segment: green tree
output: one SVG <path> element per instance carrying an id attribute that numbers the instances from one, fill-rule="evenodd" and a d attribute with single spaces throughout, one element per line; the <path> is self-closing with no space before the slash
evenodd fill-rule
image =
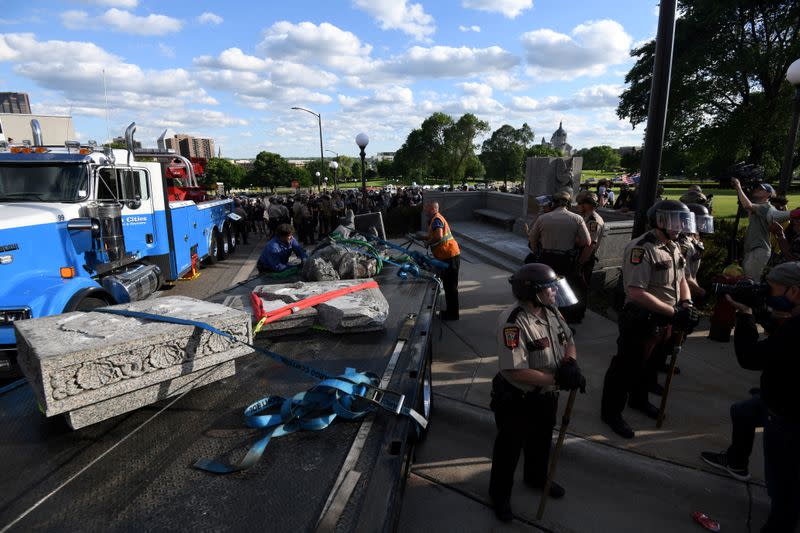
<path id="1" fill-rule="evenodd" d="M 254 185 L 268 188 L 274 193 L 275 188 L 281 186 L 289 186 L 291 182 L 290 165 L 279 154 L 263 151 L 257 155 L 251 172 L 248 177 L 250 182 Z"/>
<path id="2" fill-rule="evenodd" d="M 605 145 L 603 146 L 596 146 L 588 149 L 582 154 L 583 160 L 583 168 L 590 170 L 598 170 L 607 171 L 620 167 L 620 156 L 617 150 Z"/>
<path id="3" fill-rule="evenodd" d="M 778 172 L 777 161 L 781 160 L 790 119 L 790 102 L 793 89 L 784 77 L 790 63 L 800 55 L 800 4 L 795 0 L 681 0 L 678 4 L 683 15 L 677 20 L 664 156 L 662 166 L 669 173 L 715 174 L 721 176 L 730 165 L 738 161 L 764 165 L 769 177 Z M 628 86 L 621 96 L 617 114 L 636 125 L 644 122 L 647 116 L 655 43 L 651 41 L 630 52 L 637 60 L 625 78 Z"/>
<path id="4" fill-rule="evenodd" d="M 526 153 L 535 136 L 526 122 L 521 128 L 516 129 L 507 124 L 502 126 L 493 132 L 490 138 L 483 142 L 480 157 L 482 163 L 485 169 L 487 179 L 502 181 L 506 187 L 509 180 L 513 182 L 524 180 Z"/>
<path id="5" fill-rule="evenodd" d="M 562 157 L 563 153 L 559 150 L 552 147 L 548 145 L 537 144 L 528 148 L 525 153 L 525 160 L 529 157 Z"/>
<path id="6" fill-rule="evenodd" d="M 464 162 L 464 180 L 477 181 L 482 180 L 486 174 L 486 171 L 483 164 L 478 156 L 472 155 Z"/>
<path id="7" fill-rule="evenodd" d="M 421 182 L 428 177 L 438 178 L 446 176 L 447 168 L 445 153 L 445 131 L 454 124 L 453 118 L 443 113 L 438 112 L 425 119 L 419 128 L 411 131 L 404 143 L 395 155 L 395 162 L 398 173 L 408 179 Z"/>
<path id="8" fill-rule="evenodd" d="M 446 176 L 452 189 L 455 181 L 461 182 L 464 176 L 465 162 L 471 157 L 475 156 L 475 140 L 477 136 L 486 133 L 490 130 L 488 122 L 478 119 L 474 114 L 468 113 L 461 116 L 458 121 L 443 130 L 443 136 L 444 140 L 442 154 L 439 164 L 444 167 Z"/>
<path id="9" fill-rule="evenodd" d="M 620 161 L 620 165 L 626 172 L 631 173 L 639 172 L 641 168 L 642 154 L 642 150 L 634 149 L 621 156 Z"/>
<path id="10" fill-rule="evenodd" d="M 205 177 L 202 183 L 205 186 L 212 186 L 219 182 L 224 183 L 226 190 L 240 186 L 245 178 L 246 172 L 244 168 L 227 159 L 219 158 L 212 158 L 208 160 L 205 169 Z"/>
<path id="11" fill-rule="evenodd" d="M 381 178 L 386 179 L 394 177 L 394 166 L 392 161 L 388 160 L 381 160 L 376 163 L 376 167 L 377 175 Z"/>

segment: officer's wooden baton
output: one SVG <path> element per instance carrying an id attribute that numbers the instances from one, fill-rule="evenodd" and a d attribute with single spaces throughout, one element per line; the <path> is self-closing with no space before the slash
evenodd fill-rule
<path id="1" fill-rule="evenodd" d="M 662 427 L 665 414 L 666 406 L 673 376 L 677 365 L 677 360 L 686 337 L 685 332 L 681 331 L 676 334 L 676 341 L 671 356 L 669 368 L 666 378 L 663 394 L 661 400 L 656 426 L 658 428 Z"/>
<path id="2" fill-rule="evenodd" d="M 541 520 L 543 517 L 548 496 L 551 484 L 556 472 L 557 463 L 564 440 L 578 389 L 572 389 L 570 393 L 562 418 L 559 434 L 556 446 L 551 455 L 548 469 L 548 473 L 543 490 L 537 513 L 537 520 Z"/>

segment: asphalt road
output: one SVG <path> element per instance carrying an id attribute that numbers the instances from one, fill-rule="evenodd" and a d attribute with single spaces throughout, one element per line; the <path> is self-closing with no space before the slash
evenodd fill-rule
<path id="1" fill-rule="evenodd" d="M 233 254 L 224 260 L 201 268 L 198 277 L 192 280 L 180 280 L 171 288 L 165 288 L 156 292 L 155 297 L 170 295 L 181 295 L 203 300 L 210 296 L 241 282 L 248 280 L 254 273 L 256 261 L 267 240 L 263 234 L 249 234 L 248 244 L 239 244 Z"/>

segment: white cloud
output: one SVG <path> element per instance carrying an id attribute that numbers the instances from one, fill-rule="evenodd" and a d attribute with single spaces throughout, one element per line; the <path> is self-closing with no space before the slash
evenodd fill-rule
<path id="1" fill-rule="evenodd" d="M 580 24 L 573 29 L 570 36 L 547 29 L 536 30 L 523 34 L 522 41 L 531 75 L 543 79 L 569 79 L 580 76 L 596 76 L 604 74 L 609 66 L 619 64 L 628 60 L 633 39 L 618 22 L 611 20 L 599 20 Z"/>
<path id="2" fill-rule="evenodd" d="M 498 13 L 502 14 L 507 17 L 512 19 L 516 17 L 526 10 L 533 6 L 533 0 L 462 0 L 462 6 L 466 8 L 489 12 Z"/>
<path id="3" fill-rule="evenodd" d="M 473 32 L 480 33 L 481 29 L 480 26 L 474 25 L 470 26 L 466 27 L 468 26 L 459 25 L 459 30 L 462 32 Z"/>
<path id="4" fill-rule="evenodd" d="M 138 0 L 87 0 L 91 3 L 104 6 L 116 7 L 127 8 L 129 9 L 134 8 L 138 5 Z"/>
<path id="5" fill-rule="evenodd" d="M 579 109 L 614 108 L 618 105 L 619 97 L 624 87 L 613 85 L 596 85 L 583 88 L 569 97 L 551 96 L 537 99 L 526 96 L 516 96 L 511 98 L 513 108 L 520 111 L 562 110 Z"/>
<path id="6" fill-rule="evenodd" d="M 182 21 L 168 16 L 152 14 L 145 16 L 135 15 L 128 11 L 112 8 L 99 16 L 91 16 L 84 11 L 73 10 L 61 13 L 62 24 L 69 29 L 78 30 L 94 29 L 99 30 L 108 30 L 139 35 L 161 35 L 179 32 L 183 25 Z"/>
<path id="7" fill-rule="evenodd" d="M 171 47 L 163 43 L 159 43 L 158 45 L 160 53 L 165 57 L 170 58 L 175 58 L 176 54 L 174 48 Z"/>
<path id="8" fill-rule="evenodd" d="M 518 58 L 509 52 L 497 46 L 493 46 L 486 48 L 476 48 L 439 46 L 425 47 L 414 46 L 407 50 L 403 55 L 393 58 L 380 66 L 379 70 L 384 73 L 400 76 L 409 76 L 417 78 L 435 78 L 468 77 L 494 72 L 506 71 L 516 66 L 519 62 Z"/>
<path id="9" fill-rule="evenodd" d="M 363 71 L 369 67 L 372 46 L 362 43 L 357 36 L 328 23 L 322 23 L 318 26 L 310 22 L 303 22 L 296 24 L 280 20 L 264 31 L 264 39 L 257 47 L 257 51 L 264 56 L 277 60 L 285 60 L 303 63 L 317 63 L 349 73 L 357 73 Z"/>
<path id="10" fill-rule="evenodd" d="M 405 0 L 353 0 L 354 7 L 361 9 L 380 22 L 382 29 L 387 30 L 397 29 L 419 40 L 426 40 L 434 33 L 436 28 L 433 17 L 426 13 L 421 4 L 410 4 Z"/>
<path id="11" fill-rule="evenodd" d="M 264 59 L 246 54 L 237 48 L 230 48 L 220 53 L 217 57 L 203 56 L 194 59 L 193 64 L 202 69 L 202 75 L 209 80 L 215 78 L 215 71 L 234 71 L 247 72 L 254 75 L 247 78 L 255 83 L 255 73 L 263 75 L 264 79 L 277 86 L 297 87 L 330 88 L 338 82 L 338 78 L 335 74 L 303 64 L 289 61 L 279 61 L 268 58 Z"/>
<path id="12" fill-rule="evenodd" d="M 207 24 L 218 25 L 220 24 L 225 20 L 220 16 L 210 12 L 205 12 L 197 17 L 197 21 L 201 24 Z"/>

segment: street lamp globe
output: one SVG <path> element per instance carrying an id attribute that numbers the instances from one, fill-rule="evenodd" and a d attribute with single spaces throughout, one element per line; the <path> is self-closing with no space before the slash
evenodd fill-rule
<path id="1" fill-rule="evenodd" d="M 796 87 L 800 86 L 800 59 L 796 59 L 788 68 L 786 78 L 792 85 Z"/>
<path id="2" fill-rule="evenodd" d="M 319 178 L 321 174 L 320 173 L 318 170 L 316 173 L 315 171 L 315 177 Z"/>
<path id="3" fill-rule="evenodd" d="M 357 135 L 355 139 L 356 144 L 363 150 L 368 144 L 369 143 L 369 139 L 367 135 L 366 134 L 362 132 Z"/>
<path id="4" fill-rule="evenodd" d="M 338 163 L 337 161 L 332 161 L 330 164 L 330 168 L 334 169 L 334 170 L 338 169 L 339 164 Z"/>

